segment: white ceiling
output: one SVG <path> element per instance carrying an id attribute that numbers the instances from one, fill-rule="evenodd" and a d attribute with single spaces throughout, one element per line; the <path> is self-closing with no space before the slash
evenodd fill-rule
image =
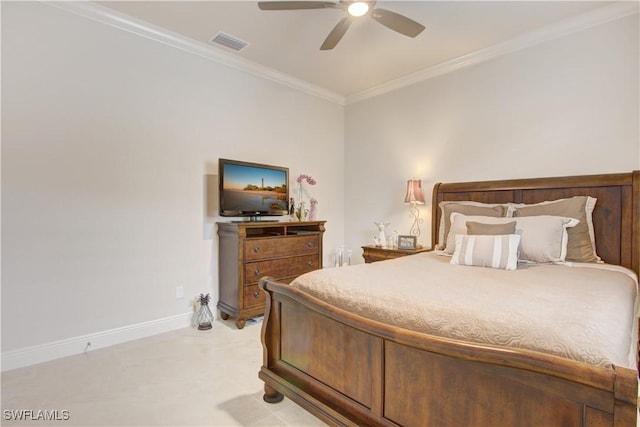
<path id="1" fill-rule="evenodd" d="M 232 1 L 101 1 L 100 5 L 206 44 L 212 49 L 241 58 L 312 84 L 344 97 L 353 95 L 489 47 L 497 45 L 549 26 L 612 6 L 611 1 L 379 1 L 376 6 L 400 13 L 425 25 L 427 29 L 414 39 L 396 33 L 366 16 L 355 22 L 335 49 L 328 51 L 318 50 L 324 39 L 345 13 L 338 9 L 282 11 L 260 11 L 255 1 L 236 0 Z M 213 45 L 208 41 L 220 31 L 248 42 L 249 46 L 239 52 Z"/>

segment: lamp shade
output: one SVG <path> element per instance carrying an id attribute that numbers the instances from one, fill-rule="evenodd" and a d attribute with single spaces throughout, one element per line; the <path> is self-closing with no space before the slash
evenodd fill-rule
<path id="1" fill-rule="evenodd" d="M 421 180 L 407 180 L 407 189 L 404 202 L 407 203 L 411 203 L 424 204 L 425 202 L 421 186 Z"/>

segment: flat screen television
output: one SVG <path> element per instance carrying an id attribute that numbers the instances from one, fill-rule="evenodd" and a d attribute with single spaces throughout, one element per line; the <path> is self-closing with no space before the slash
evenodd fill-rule
<path id="1" fill-rule="evenodd" d="M 255 220 L 261 216 L 277 216 L 288 215 L 289 187 L 289 169 L 284 167 L 225 159 L 219 159 L 219 212 L 222 217 L 247 217 L 251 220 Z"/>

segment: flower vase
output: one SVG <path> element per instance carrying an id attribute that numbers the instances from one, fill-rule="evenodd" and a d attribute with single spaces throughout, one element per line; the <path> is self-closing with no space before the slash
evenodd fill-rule
<path id="1" fill-rule="evenodd" d="M 299 210 L 296 214 L 296 219 L 301 222 L 302 222 L 306 221 L 307 217 L 307 211 L 305 210 Z"/>
<path id="2" fill-rule="evenodd" d="M 300 202 L 300 203 L 295 212 L 296 219 L 301 222 L 306 220 L 308 214 L 308 210 L 304 208 L 306 207 L 305 206 L 304 202 Z"/>

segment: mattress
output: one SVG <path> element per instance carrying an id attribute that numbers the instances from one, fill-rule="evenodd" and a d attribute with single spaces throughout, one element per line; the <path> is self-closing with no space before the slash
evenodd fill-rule
<path id="1" fill-rule="evenodd" d="M 630 269 L 606 264 L 519 264 L 515 271 L 449 264 L 449 258 L 428 252 L 380 262 L 319 270 L 304 274 L 292 282 L 291 286 L 340 308 L 367 318 L 418 332 L 477 343 L 500 345 L 537 351 L 603 367 L 621 366 L 636 369 L 637 347 L 638 279 Z"/>

